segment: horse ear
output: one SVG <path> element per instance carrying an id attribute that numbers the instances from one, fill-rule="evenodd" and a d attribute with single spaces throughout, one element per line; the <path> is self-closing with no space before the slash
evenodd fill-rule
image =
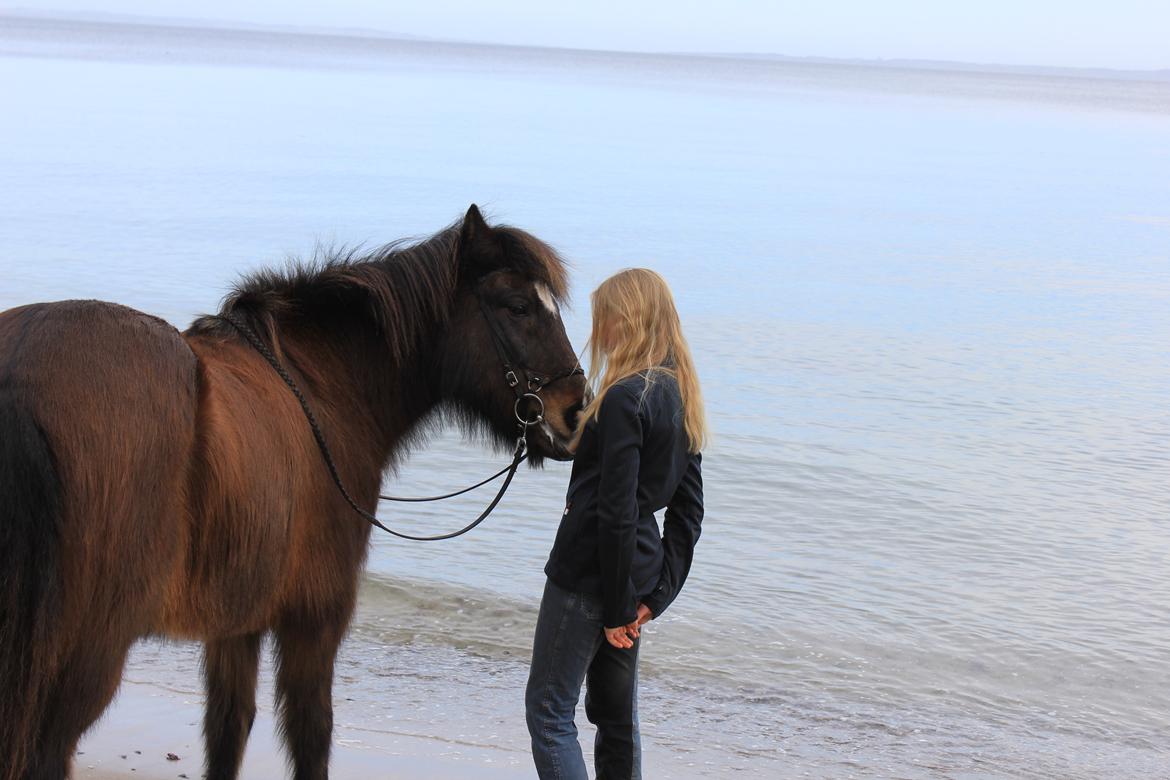
<path id="1" fill-rule="evenodd" d="M 459 263 L 464 276 L 475 279 L 500 266 L 503 260 L 503 254 L 494 230 L 485 221 L 477 205 L 471 204 L 463 220 L 460 231 L 459 248 Z"/>
<path id="2" fill-rule="evenodd" d="M 477 205 L 472 203 L 469 207 L 464 217 L 462 225 L 461 237 L 465 239 L 470 239 L 474 240 L 475 237 L 488 234 L 492 231 L 484 219 Z"/>

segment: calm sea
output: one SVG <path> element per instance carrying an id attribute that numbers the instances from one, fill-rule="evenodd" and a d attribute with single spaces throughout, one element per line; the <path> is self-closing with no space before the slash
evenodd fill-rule
<path id="1" fill-rule="evenodd" d="M 653 777 L 1170 778 L 1170 83 L 1076 75 L 978 74 L 718 58 L 658 57 L 301 35 L 45 22 L 0 18 L 0 306 L 73 297 L 114 299 L 182 324 L 215 306 L 239 273 L 329 244 L 376 243 L 438 230 L 474 203 L 549 240 L 572 261 L 576 306 L 565 318 L 578 348 L 588 332 L 587 294 L 602 278 L 627 265 L 651 265 L 672 282 L 704 383 L 716 437 L 706 456 L 707 518 L 690 581 L 672 610 L 652 627 L 644 652 L 642 717 Z M 475 534 L 434 546 L 375 538 L 359 614 L 342 660 L 339 722 L 515 748 L 517 772 L 526 766 L 521 691 L 544 561 L 559 518 L 568 465 L 522 474 L 500 510 Z M 498 468 L 504 458 L 447 431 L 415 454 L 387 488 L 421 495 L 451 489 Z M 412 532 L 454 530 L 480 508 L 477 497 L 436 507 L 384 508 L 382 518 Z M 127 676 L 163 680 L 180 648 L 145 646 Z"/>

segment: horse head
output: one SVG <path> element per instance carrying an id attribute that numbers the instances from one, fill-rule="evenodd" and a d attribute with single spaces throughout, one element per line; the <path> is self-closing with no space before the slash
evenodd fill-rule
<path id="1" fill-rule="evenodd" d="M 531 423 L 527 434 L 531 462 L 538 466 L 545 456 L 562 461 L 573 457 L 569 447 L 587 393 L 586 382 L 564 328 L 559 309 L 567 296 L 567 276 L 564 263 L 551 247 L 525 231 L 507 225 L 489 226 L 476 206 L 472 204 L 462 222 L 456 247 L 458 276 L 449 327 L 439 353 L 443 400 L 468 426 L 484 430 L 499 443 L 514 443 L 522 420 Z"/>

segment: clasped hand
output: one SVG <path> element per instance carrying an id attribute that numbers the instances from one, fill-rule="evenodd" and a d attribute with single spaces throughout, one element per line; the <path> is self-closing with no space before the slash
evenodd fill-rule
<path id="1" fill-rule="evenodd" d="M 645 604 L 639 604 L 637 608 L 636 619 L 629 624 L 612 628 L 604 627 L 605 639 L 614 647 L 620 649 L 627 649 L 633 647 L 633 642 L 640 636 L 640 627 L 654 617 L 651 611 Z"/>

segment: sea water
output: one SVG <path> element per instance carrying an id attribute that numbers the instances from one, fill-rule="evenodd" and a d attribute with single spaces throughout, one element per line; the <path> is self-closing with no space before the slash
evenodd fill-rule
<path id="1" fill-rule="evenodd" d="M 574 304 L 563 316 L 575 347 L 588 335 L 588 292 L 607 275 L 632 264 L 657 268 L 672 284 L 701 376 L 715 437 L 704 458 L 707 513 L 691 576 L 675 605 L 648 629 L 642 657 L 642 726 L 654 777 L 1170 777 L 1170 731 L 1170 82 L 1077 73 L 981 73 L 721 57 L 624 55 L 303 34 L 8 19 L 0 21 L 0 307 L 61 298 L 113 299 L 183 324 L 216 305 L 241 273 L 324 247 L 426 235 L 457 219 L 471 202 L 552 242 L 571 263 Z M 374 535 L 359 611 L 339 666 L 339 722 L 526 749 L 521 697 L 543 566 L 559 519 L 569 464 L 521 473 L 500 509 L 476 532 L 443 544 L 414 544 Z M 444 492 L 491 473 L 506 457 L 446 429 L 413 454 L 385 488 L 410 495 Z M 414 533 L 454 530 L 478 512 L 487 495 L 437 504 L 382 507 L 382 520 Z M 146 646 L 126 674 L 150 680 L 188 649 Z M 445 734 L 456 710 L 460 733 Z"/>

